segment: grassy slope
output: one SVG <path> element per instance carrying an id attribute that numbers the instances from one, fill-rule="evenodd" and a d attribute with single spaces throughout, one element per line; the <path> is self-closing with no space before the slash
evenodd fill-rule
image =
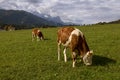
<path id="1" fill-rule="evenodd" d="M 89 66 L 85 66 L 82 62 L 81 64 L 78 58 L 77 62 L 76 67 L 72 69 L 72 62 L 71 55 L 69 50 L 67 50 L 68 56 L 68 62 L 64 63 L 63 59 L 63 55 L 61 55 L 61 61 L 57 61 L 57 54 L 56 33 L 58 28 L 51 28 L 41 29 L 46 39 L 45 41 L 35 42 L 37 41 L 32 42 L 31 39 L 31 30 L 21 30 L 9 32 L 3 31 L 0 32 L 0 80 L 98 80 L 120 80 L 120 75 L 119 77 L 120 71 L 120 55 L 119 57 L 120 49 L 120 35 L 119 37 L 120 31 L 120 25 L 116 24 L 112 25 L 97 25 L 85 27 L 77 27 L 85 34 L 89 47 L 94 50 L 93 65 L 88 67 Z"/>

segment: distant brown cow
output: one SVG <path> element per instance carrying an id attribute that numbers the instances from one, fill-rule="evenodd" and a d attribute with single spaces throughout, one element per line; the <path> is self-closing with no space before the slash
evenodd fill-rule
<path id="1" fill-rule="evenodd" d="M 61 27 L 58 31 L 57 35 L 58 37 L 57 36 L 58 48 L 58 60 L 60 60 L 60 49 L 61 43 L 64 47 L 64 52 L 63 50 L 64 57 L 64 61 L 67 62 L 66 51 L 67 47 L 69 47 L 71 49 L 72 53 L 73 63 L 73 67 L 75 67 L 75 65 L 77 54 L 80 55 L 84 63 L 84 64 L 89 65 L 93 64 L 92 63 L 92 55 L 93 51 L 90 51 L 86 41 L 85 38 L 85 37 L 81 31 L 79 29 L 71 27 L 63 27 L 62 29 Z"/>
<path id="2" fill-rule="evenodd" d="M 35 28 L 32 30 L 32 40 L 33 42 L 36 37 L 37 41 L 42 40 L 44 40 L 44 37 L 41 31 L 39 30 L 41 29 Z"/>

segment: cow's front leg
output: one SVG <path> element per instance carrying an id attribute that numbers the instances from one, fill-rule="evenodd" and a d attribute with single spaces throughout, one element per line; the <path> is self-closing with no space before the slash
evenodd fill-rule
<path id="1" fill-rule="evenodd" d="M 76 59 L 76 52 L 72 52 L 73 64 L 73 69 L 75 67 Z"/>
<path id="2" fill-rule="evenodd" d="M 60 61 L 60 56 L 61 50 L 60 52 L 61 47 L 61 43 L 58 43 L 58 61 Z"/>
<path id="3" fill-rule="evenodd" d="M 32 41 L 34 41 L 35 36 L 33 32 L 32 35 Z"/>
<path id="4" fill-rule="evenodd" d="M 38 35 L 37 37 L 37 41 L 40 41 L 40 37 Z"/>
<path id="5" fill-rule="evenodd" d="M 64 61 L 67 62 L 66 50 L 68 48 L 65 47 L 63 52 L 64 56 Z"/>

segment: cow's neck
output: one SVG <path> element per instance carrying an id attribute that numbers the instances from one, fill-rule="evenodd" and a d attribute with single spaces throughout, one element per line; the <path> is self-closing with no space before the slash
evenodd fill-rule
<path id="1" fill-rule="evenodd" d="M 82 44 L 81 55 L 83 56 L 89 51 L 90 51 L 86 41 L 85 39 L 84 42 Z"/>
<path id="2" fill-rule="evenodd" d="M 89 50 L 89 48 L 86 41 L 85 42 L 83 45 L 84 52 L 87 53 Z"/>

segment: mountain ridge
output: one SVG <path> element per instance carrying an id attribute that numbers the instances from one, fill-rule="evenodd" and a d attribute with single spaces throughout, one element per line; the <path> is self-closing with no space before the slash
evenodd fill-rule
<path id="1" fill-rule="evenodd" d="M 51 26 L 58 26 L 63 24 L 59 24 L 52 21 L 47 20 L 43 18 L 33 14 L 32 13 L 21 10 L 6 10 L 0 9 L 0 23 L 4 24 L 8 24 L 23 25 L 28 25 L 32 26 L 30 25 L 34 26 L 32 25 L 37 26 L 46 26 L 44 25 Z"/>

